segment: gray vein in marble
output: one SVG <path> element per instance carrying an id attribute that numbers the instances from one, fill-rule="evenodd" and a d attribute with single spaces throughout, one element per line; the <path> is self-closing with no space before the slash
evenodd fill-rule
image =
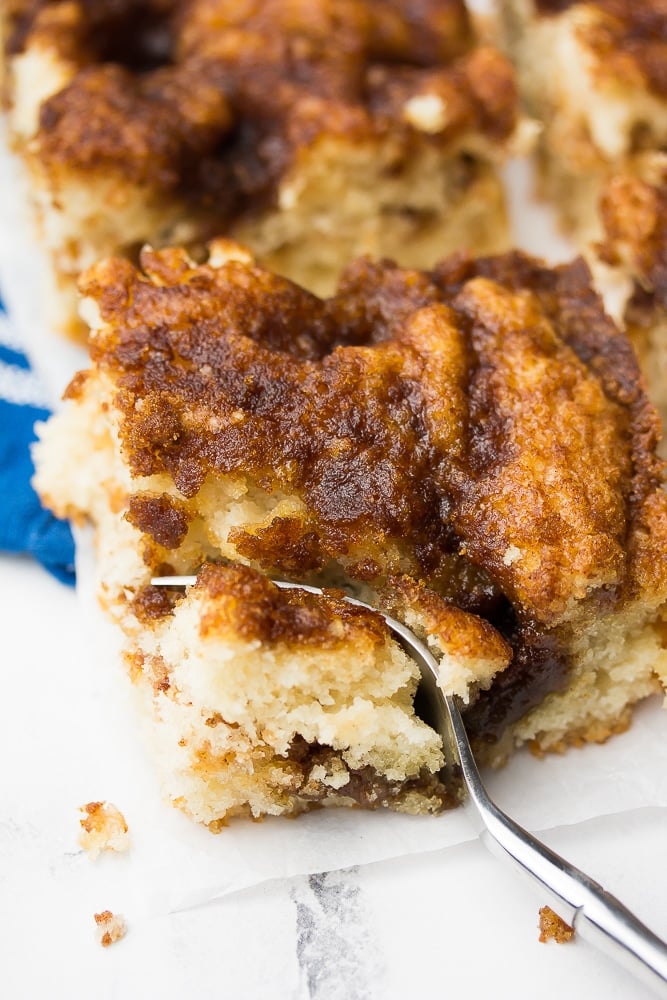
<path id="1" fill-rule="evenodd" d="M 358 868 L 311 875 L 298 881 L 291 892 L 296 911 L 297 958 L 301 975 L 302 995 L 310 1000 L 369 1000 L 380 995 L 378 985 L 383 973 L 383 964 L 379 947 L 365 907 L 358 879 Z"/>

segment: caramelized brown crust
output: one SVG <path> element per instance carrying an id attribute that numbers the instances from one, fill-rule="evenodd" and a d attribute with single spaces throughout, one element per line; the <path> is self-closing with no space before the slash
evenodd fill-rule
<path id="1" fill-rule="evenodd" d="M 208 599 L 200 624 L 201 636 L 213 631 L 218 636 L 235 636 L 247 641 L 258 640 L 273 647 L 277 645 L 314 646 L 320 649 L 333 648 L 349 641 L 351 634 L 363 635 L 364 640 L 377 644 L 390 640 L 390 631 L 382 616 L 368 609 L 355 606 L 345 601 L 341 593 L 326 591 L 321 597 L 300 589 L 283 590 L 257 572 L 245 566 L 226 566 L 207 563 L 199 572 L 195 586 Z"/>
<path id="2" fill-rule="evenodd" d="M 601 72 L 626 84 L 646 87 L 660 96 L 667 96 L 667 4 L 662 0 L 556 0 L 535 0 L 537 9 L 545 16 L 557 15 L 576 6 L 592 8 L 602 15 L 592 24 L 578 27 L 582 40 L 596 54 Z"/>
<path id="3" fill-rule="evenodd" d="M 419 621 L 418 629 L 426 636 L 436 637 L 444 648 L 452 655 L 460 655 L 473 658 L 483 656 L 500 661 L 508 661 L 512 652 L 498 632 L 484 619 L 468 614 L 442 598 L 419 581 L 406 575 L 390 577 L 383 599 L 383 606 L 401 621 L 411 614 L 417 614 Z"/>
<path id="4" fill-rule="evenodd" d="M 195 162 L 211 154 L 232 125 L 231 113 L 223 94 L 210 85 L 202 85 L 199 66 L 188 64 L 172 71 L 164 69 L 145 79 L 118 65 L 91 66 L 81 70 L 74 83 L 44 103 L 40 116 L 40 154 L 46 163 L 72 165 L 83 170 L 99 170 L 111 166 L 122 171 L 127 180 L 138 185 L 150 184 L 163 191 L 176 189 Z"/>
<path id="5" fill-rule="evenodd" d="M 125 515 L 128 521 L 143 533 L 148 535 L 164 549 L 175 549 L 181 544 L 187 533 L 191 516 L 186 506 L 177 502 L 173 497 L 138 493 L 130 497 L 128 510 Z"/>
<path id="6" fill-rule="evenodd" d="M 516 125 L 516 96 L 511 66 L 495 49 L 474 49 L 470 22 L 462 0 L 424 0 L 417 4 L 399 0 L 268 0 L 239 4 L 220 0 L 95 3 L 78 0 L 56 3 L 37 0 L 16 9 L 7 45 L 12 54 L 39 45 L 55 51 L 74 67 L 71 82 L 42 105 L 38 140 L 41 160 L 50 168 L 71 167 L 88 171 L 113 169 L 135 184 L 149 184 L 158 191 L 179 194 L 212 215 L 212 227 L 265 205 L 275 193 L 277 183 L 303 150 L 324 135 L 344 136 L 360 142 L 390 133 L 405 157 L 415 141 L 449 144 L 471 130 L 494 142 L 507 139 Z M 404 109 L 409 98 L 426 94 L 442 98 L 448 118 L 437 134 L 427 135 L 411 126 Z"/>
<path id="7" fill-rule="evenodd" d="M 232 261 L 220 268 L 193 265 L 181 251 L 143 253 L 143 273 L 121 260 L 100 264 L 86 275 L 82 291 L 96 300 L 104 325 L 92 338 L 92 358 L 116 383 L 123 453 L 135 477 L 167 472 L 188 504 L 209 476 L 244 475 L 268 493 L 278 490 L 301 499 L 302 513 L 247 538 L 254 557 L 265 569 L 297 575 L 342 559 L 351 576 L 360 558 L 360 579 L 407 571 L 456 603 L 475 586 L 486 617 L 517 616 L 522 628 L 553 625 L 585 607 L 591 615 L 607 611 L 646 588 L 666 586 L 664 494 L 659 491 L 661 469 L 653 454 L 658 420 L 644 394 L 634 355 L 601 307 L 583 262 L 551 270 L 517 253 L 475 262 L 455 257 L 428 274 L 360 261 L 348 268 L 337 296 L 323 301 L 262 270 Z M 233 540 L 243 554 L 243 531 Z"/>

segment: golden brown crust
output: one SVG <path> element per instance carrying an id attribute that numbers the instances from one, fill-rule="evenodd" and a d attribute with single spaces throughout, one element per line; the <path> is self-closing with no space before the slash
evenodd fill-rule
<path id="1" fill-rule="evenodd" d="M 351 635 L 357 635 L 375 644 L 385 643 L 390 637 L 389 629 L 381 615 L 367 609 L 354 606 L 344 600 L 341 593 L 327 591 L 322 595 L 314 595 L 300 589 L 283 590 L 254 570 L 245 566 L 226 566 L 207 563 L 199 572 L 196 585 L 205 602 L 200 624 L 200 635 L 238 636 L 245 641 L 258 640 L 273 647 L 277 645 L 315 646 L 319 649 L 331 648 L 350 641 Z"/>
<path id="2" fill-rule="evenodd" d="M 663 0 L 546 0 L 536 0 L 536 6 L 540 13 L 546 16 L 556 15 L 577 6 L 591 8 L 599 14 L 593 23 L 577 26 L 581 39 L 596 55 L 599 72 L 622 83 L 648 88 L 659 96 L 667 96 L 667 7 Z"/>
<path id="3" fill-rule="evenodd" d="M 463 565 L 478 566 L 480 601 L 509 601 L 521 622 L 551 626 L 584 608 L 595 615 L 665 582 L 664 559 L 649 559 L 664 544 L 660 464 L 655 458 L 656 416 L 645 396 L 632 349 L 604 313 L 582 262 L 552 270 L 517 253 L 475 263 L 463 257 L 443 263 L 431 275 L 360 261 L 349 268 L 338 295 L 323 301 L 257 268 L 231 262 L 220 268 L 192 265 L 181 252 L 144 253 L 142 274 L 127 262 L 110 261 L 90 270 L 82 290 L 96 300 L 105 326 L 92 337 L 92 358 L 116 383 L 124 454 L 134 476 L 167 473 L 188 505 L 208 476 L 244 475 L 268 493 L 277 490 L 300 499 L 303 511 L 256 539 L 251 558 L 270 571 L 302 575 L 333 560 L 360 565 L 367 578 L 406 570 L 458 604 L 465 586 Z"/>
<path id="4" fill-rule="evenodd" d="M 391 637 L 390 630 L 381 614 L 347 602 L 342 591 L 328 588 L 319 596 L 298 588 L 284 590 L 249 566 L 205 563 L 197 574 L 196 590 L 204 597 L 206 610 L 201 619 L 200 631 L 203 636 L 212 632 L 223 637 L 232 635 L 247 641 L 259 640 L 263 644 L 309 646 L 325 649 L 348 643 L 354 634 L 363 642 L 384 643 Z M 419 615 L 421 626 L 430 635 L 437 637 L 450 656 L 483 657 L 505 664 L 511 656 L 511 648 L 489 623 L 454 606 L 416 580 L 402 576 L 391 578 L 383 602 L 384 609 L 404 618 L 407 608 Z M 173 602 L 165 602 L 155 618 L 164 617 L 173 611 Z M 143 592 L 163 594 L 165 588 L 150 586 Z"/>
<path id="5" fill-rule="evenodd" d="M 418 616 L 420 627 L 427 636 L 435 637 L 449 654 L 467 657 L 483 657 L 508 662 L 512 652 L 510 646 L 492 626 L 481 617 L 469 614 L 451 603 L 419 581 L 406 575 L 390 577 L 382 599 L 383 605 L 402 621 L 409 612 Z"/>
<path id="6" fill-rule="evenodd" d="M 186 5 L 186 10 L 180 14 L 181 50 L 187 52 L 207 47 L 226 47 L 229 43 L 220 41 L 220 31 L 246 32 L 254 39 L 278 35 L 300 39 L 296 54 L 304 60 L 311 46 L 327 60 L 355 59 L 362 45 L 373 58 L 425 65 L 454 58 L 468 50 L 472 40 L 472 30 L 465 4 L 458 0 L 424 0 L 409 4 L 402 0 L 320 0 L 314 3 L 303 0 L 287 3 L 283 0 L 254 0 L 241 6 L 233 0 L 197 0 Z M 336 38 L 338 54 L 331 53 L 331 39 Z M 323 66 L 320 71 L 326 75 L 329 71 Z M 236 35 L 232 44 L 236 50 Z"/>
<path id="7" fill-rule="evenodd" d="M 201 67 L 191 62 L 174 70 L 160 70 L 146 80 L 117 65 L 90 66 L 82 69 L 72 84 L 43 104 L 40 115 L 40 157 L 50 165 L 70 165 L 86 171 L 102 170 L 110 166 L 121 171 L 128 181 L 138 185 L 149 185 L 164 191 L 176 189 L 195 162 L 212 153 L 232 124 L 231 113 L 223 94 L 200 80 Z"/>
<path id="8" fill-rule="evenodd" d="M 461 288 L 463 282 L 478 276 L 488 278 L 516 292 L 528 290 L 538 300 L 539 308 L 555 331 L 557 340 L 568 346 L 599 382 L 607 400 L 624 408 L 627 421 L 624 432 L 631 438 L 632 479 L 620 486 L 633 508 L 633 517 L 663 481 L 663 467 L 655 452 L 660 433 L 660 421 L 653 405 L 646 395 L 636 358 L 627 336 L 619 330 L 605 312 L 600 298 L 593 288 L 588 267 L 581 258 L 565 266 L 550 268 L 524 254 L 515 252 L 489 258 L 451 257 L 438 267 L 439 281 L 448 295 Z"/>
<path id="9" fill-rule="evenodd" d="M 51 4 L 37 0 L 16 14 L 7 45 L 11 53 L 45 45 L 73 67 L 71 82 L 42 105 L 38 141 L 40 159 L 49 169 L 114 170 L 132 183 L 151 186 L 157 192 L 177 194 L 211 215 L 212 228 L 248 212 L 255 212 L 273 198 L 277 184 L 301 151 L 325 134 L 365 141 L 391 133 L 403 155 L 408 156 L 415 142 L 448 145 L 470 130 L 498 143 L 508 138 L 517 124 L 517 102 L 512 70 L 505 58 L 493 49 L 475 49 L 468 16 L 461 0 L 425 0 L 416 6 L 400 0 L 323 0 L 298 3 L 276 0 L 240 5 L 221 0 L 140 4 L 137 0 L 97 5 L 80 0 Z M 443 98 L 447 111 L 446 124 L 430 136 L 412 125 L 404 111 L 407 100 L 425 93 Z M 118 40 L 135 39 L 129 50 Z"/>

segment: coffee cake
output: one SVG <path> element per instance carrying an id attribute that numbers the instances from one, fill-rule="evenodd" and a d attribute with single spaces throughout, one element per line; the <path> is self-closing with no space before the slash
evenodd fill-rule
<path id="1" fill-rule="evenodd" d="M 243 249 L 219 241 L 199 265 L 180 249 L 143 252 L 139 269 L 122 258 L 102 261 L 82 277 L 83 314 L 90 326 L 91 367 L 71 382 L 63 411 L 42 428 L 36 455 L 38 491 L 57 514 L 93 521 L 97 532 L 100 600 L 125 631 L 130 674 L 149 702 L 170 798 L 213 828 L 238 813 L 297 812 L 317 802 L 362 803 L 426 812 L 452 803 L 452 790 L 439 784 L 439 741 L 413 714 L 417 672 L 372 612 L 352 612 L 335 590 L 322 597 L 278 591 L 266 576 L 354 591 L 398 617 L 427 641 L 440 661 L 444 687 L 460 699 L 479 759 L 499 765 L 522 743 L 541 753 L 608 736 L 628 726 L 634 703 L 660 690 L 667 676 L 664 617 L 667 594 L 667 499 L 655 450 L 659 420 L 645 393 L 630 342 L 605 313 L 582 260 L 553 269 L 518 252 L 490 258 L 450 257 L 428 273 L 362 260 L 349 265 L 334 296 L 324 300 L 256 265 Z M 153 574 L 197 573 L 199 582 L 185 594 L 150 585 Z"/>

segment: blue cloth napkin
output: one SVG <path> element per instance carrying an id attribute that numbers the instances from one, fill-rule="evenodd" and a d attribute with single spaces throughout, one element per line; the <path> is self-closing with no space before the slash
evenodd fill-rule
<path id="1" fill-rule="evenodd" d="M 70 585 L 74 583 L 74 544 L 69 524 L 56 518 L 43 508 L 30 483 L 34 470 L 30 454 L 30 444 L 35 441 L 34 423 L 39 420 L 45 420 L 49 415 L 44 392 L 36 375 L 16 341 L 16 337 L 0 299 L 0 551 L 32 555 L 59 580 Z"/>

